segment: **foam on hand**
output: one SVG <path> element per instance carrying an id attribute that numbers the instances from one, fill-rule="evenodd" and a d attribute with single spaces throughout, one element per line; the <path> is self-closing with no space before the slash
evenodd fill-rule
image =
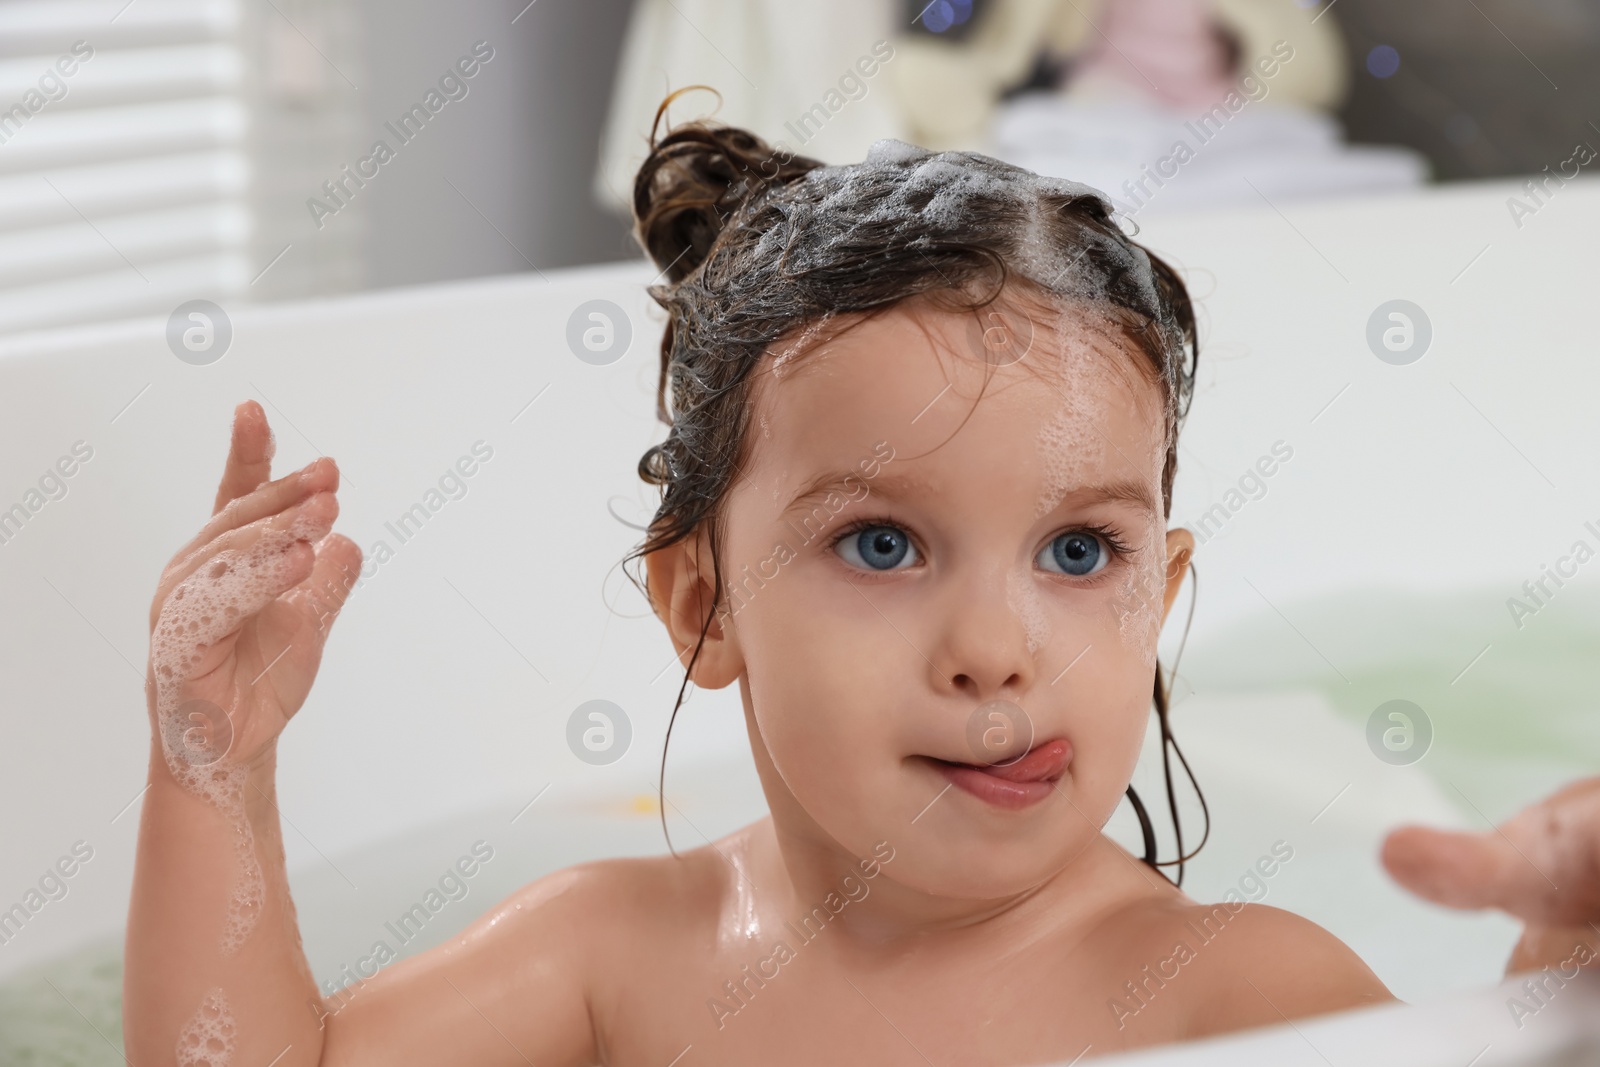
<path id="1" fill-rule="evenodd" d="M 223 990 L 217 986 L 210 990 L 198 1009 L 180 1032 L 176 1045 L 176 1061 L 179 1067 L 226 1067 L 236 1047 L 237 1025 Z"/>
<path id="2" fill-rule="evenodd" d="M 286 588 L 293 564 L 287 550 L 298 540 L 317 541 L 331 529 L 331 521 L 297 514 L 288 529 L 267 527 L 249 547 L 222 551 L 183 580 L 164 601 L 151 637 L 151 659 L 156 687 L 157 726 L 167 767 L 180 785 L 214 805 L 228 821 L 239 867 L 230 894 L 222 943 L 223 957 L 233 955 L 251 932 L 263 908 L 265 893 L 261 867 L 244 804 L 249 771 L 244 764 L 206 752 L 202 762 L 183 739 L 190 726 L 181 712 L 186 686 L 208 649 L 262 609 Z"/>

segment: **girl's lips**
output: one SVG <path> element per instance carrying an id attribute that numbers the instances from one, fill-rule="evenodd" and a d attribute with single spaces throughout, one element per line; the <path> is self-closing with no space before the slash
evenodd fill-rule
<path id="1" fill-rule="evenodd" d="M 1027 807 L 1047 797 L 1054 788 L 1054 783 L 1063 775 L 1072 755 L 1072 746 L 1065 738 L 1059 738 L 1040 743 L 1018 760 L 1002 765 L 984 766 L 933 760 L 941 773 L 954 785 L 995 806 L 1013 810 Z"/>

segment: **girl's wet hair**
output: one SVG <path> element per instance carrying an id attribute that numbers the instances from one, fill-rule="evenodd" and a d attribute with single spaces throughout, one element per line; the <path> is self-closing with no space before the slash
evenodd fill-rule
<path id="1" fill-rule="evenodd" d="M 978 311 L 999 297 L 1009 278 L 1117 328 L 1144 357 L 1144 373 L 1161 387 L 1167 429 L 1162 485 L 1164 515 L 1170 519 L 1178 431 L 1192 398 L 1199 343 L 1187 288 L 1171 266 L 1122 233 L 1108 199 L 1088 185 L 1040 176 L 978 153 L 931 152 L 895 141 L 879 141 L 862 163 L 834 167 L 773 146 L 746 130 L 702 120 L 676 126 L 657 138 L 664 114 L 681 89 L 661 103 L 633 192 L 635 235 L 662 273 L 648 293 L 668 314 L 661 348 L 656 413 L 669 429 L 665 440 L 645 451 L 637 468 L 642 479 L 662 489 L 662 500 L 642 542 L 625 563 L 707 530 L 715 592 L 669 722 L 668 736 L 722 593 L 720 565 L 724 499 L 745 460 L 755 375 L 769 349 L 848 315 L 855 321 L 917 296 L 953 310 Z M 1167 752 L 1178 749 L 1168 726 L 1168 695 L 1158 663 L 1154 690 L 1178 859 L 1158 863 L 1151 820 L 1131 785 L 1127 793 L 1142 826 L 1147 864 L 1176 867 L 1180 884 L 1185 856 Z"/>

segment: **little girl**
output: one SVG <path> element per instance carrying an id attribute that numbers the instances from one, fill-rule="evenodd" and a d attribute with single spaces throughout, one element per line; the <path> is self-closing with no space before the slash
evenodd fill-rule
<path id="1" fill-rule="evenodd" d="M 695 122 L 656 139 L 634 187 L 637 235 L 667 279 L 650 293 L 667 311 L 658 405 L 670 432 L 638 466 L 663 499 L 642 546 L 649 598 L 696 686 L 737 685 L 770 816 L 686 855 L 585 863 L 526 885 L 449 943 L 384 968 L 350 999 L 320 997 L 300 946 L 274 802 L 275 739 L 306 698 L 331 621 L 360 568 L 360 550 L 332 530 L 339 473 L 328 457 L 271 481 L 272 439 L 259 405 L 240 404 L 214 516 L 164 572 L 153 605 L 148 697 L 153 739 L 126 953 L 125 1038 L 133 1064 L 342 1065 L 1032 1064 L 1062 1061 L 1387 1000 L 1388 990 L 1350 950 L 1312 922 L 1262 904 L 1193 902 L 1160 872 L 1150 831 L 1142 860 L 1101 834 L 1108 819 L 1128 791 L 1154 695 L 1164 742 L 1166 705 L 1156 641 L 1194 552 L 1189 531 L 1168 528 L 1179 426 L 1194 386 L 1195 319 L 1180 277 L 1120 231 L 1100 193 L 978 156 L 881 141 L 863 163 L 833 168 L 778 152 L 745 131 Z"/>

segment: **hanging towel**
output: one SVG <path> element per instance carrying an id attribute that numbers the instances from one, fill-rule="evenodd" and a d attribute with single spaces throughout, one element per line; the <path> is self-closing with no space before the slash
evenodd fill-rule
<path id="1" fill-rule="evenodd" d="M 594 191 L 602 203 L 625 212 L 630 209 L 633 178 L 647 152 L 647 141 L 657 108 L 670 91 L 694 84 L 708 84 L 722 94 L 721 106 L 710 92 L 685 93 L 671 108 L 668 119 L 677 122 L 705 116 L 746 129 L 793 152 L 831 164 L 860 161 L 874 140 L 907 135 L 886 72 L 894 65 L 902 12 L 899 0 L 814 0 L 800 5 L 788 0 L 638 0 L 626 34 L 600 151 Z"/>

